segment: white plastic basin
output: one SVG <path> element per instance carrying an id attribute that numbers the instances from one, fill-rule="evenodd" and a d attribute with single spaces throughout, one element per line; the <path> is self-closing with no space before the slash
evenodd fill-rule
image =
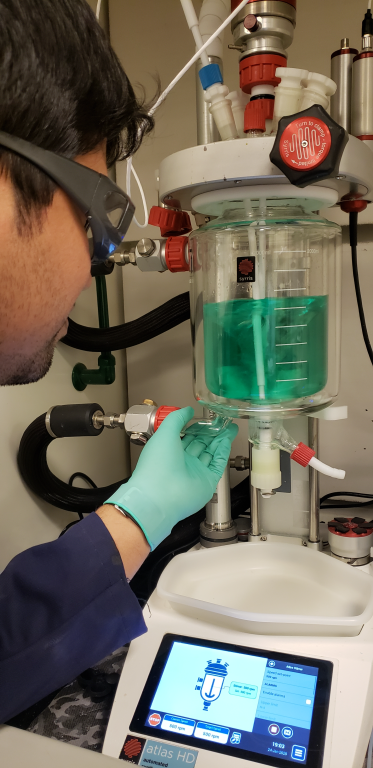
<path id="1" fill-rule="evenodd" d="M 279 543 L 241 543 L 235 545 L 194 551 L 175 557 L 162 574 L 157 587 L 158 594 L 169 601 L 174 610 L 202 620 L 256 634 L 287 635 L 356 636 L 373 614 L 373 580 L 370 575 L 336 560 L 320 552 L 303 547 Z"/>

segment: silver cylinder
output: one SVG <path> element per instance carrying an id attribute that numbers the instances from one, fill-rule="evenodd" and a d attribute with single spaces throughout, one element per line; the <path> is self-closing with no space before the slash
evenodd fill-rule
<path id="1" fill-rule="evenodd" d="M 364 562 L 369 562 L 370 558 L 370 549 L 373 544 L 373 532 L 367 535 L 352 537 L 339 535 L 328 528 L 328 539 L 332 555 L 338 558 L 348 561 L 357 561 L 364 560 Z M 359 562 L 358 564 L 363 564 L 365 563 Z"/>
<path id="2" fill-rule="evenodd" d="M 351 131 L 353 135 L 359 138 L 373 138 L 373 51 L 365 51 L 357 55 L 353 63 L 352 74 L 352 92 L 351 115 Z"/>
<path id="3" fill-rule="evenodd" d="M 355 49 L 349 47 L 349 38 L 344 38 L 341 42 L 341 48 L 333 53 L 331 59 L 331 77 L 337 85 L 337 92 L 331 97 L 330 106 L 330 111 L 331 117 L 349 133 L 351 133 L 351 106 L 352 84 L 352 73 L 353 59 L 359 52 Z"/>
<path id="4" fill-rule="evenodd" d="M 215 530 L 224 530 L 230 527 L 232 523 L 231 514 L 230 487 L 230 476 L 229 467 L 227 466 L 221 479 L 218 484 L 216 492 L 212 498 L 212 500 L 206 504 L 206 524 Z"/>
<path id="5" fill-rule="evenodd" d="M 260 537 L 260 531 L 259 508 L 259 490 L 251 485 L 250 488 L 250 497 L 251 529 L 249 540 L 253 541 L 257 540 L 256 537 Z M 249 441 L 249 447 L 250 469 L 252 468 L 252 445 Z"/>
<path id="6" fill-rule="evenodd" d="M 196 68 L 196 93 L 197 115 L 197 141 L 198 145 L 204 145 L 220 141 L 220 135 L 214 120 L 209 110 L 209 106 L 204 99 L 204 93 L 199 76 L 199 71 L 202 67 L 202 63 L 199 58 Z M 223 66 L 222 61 L 219 57 L 213 56 L 209 56 L 209 62 L 218 64 L 223 76 Z"/>
<path id="7" fill-rule="evenodd" d="M 318 472 L 313 468 L 309 466 L 309 481 L 310 503 L 309 532 L 309 543 L 317 543 L 320 541 L 319 528 L 319 487 Z M 318 453 L 319 423 L 317 418 L 309 418 L 308 423 L 308 433 L 309 447 L 315 451 L 316 457 Z"/>
<path id="8" fill-rule="evenodd" d="M 233 39 L 236 46 L 242 47 L 244 56 L 255 53 L 278 53 L 284 55 L 284 51 L 292 44 L 296 19 L 296 10 L 291 3 L 278 0 L 259 0 L 244 7 L 232 22 L 232 29 Z M 252 28 L 246 28 L 245 19 L 248 15 L 257 17 L 257 24 Z"/>

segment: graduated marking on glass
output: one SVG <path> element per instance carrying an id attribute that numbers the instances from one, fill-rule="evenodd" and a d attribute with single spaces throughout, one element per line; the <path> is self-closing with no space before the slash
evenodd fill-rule
<path id="1" fill-rule="evenodd" d="M 265 402 L 278 402 L 309 396 L 323 389 L 327 379 L 327 325 L 328 301 L 326 296 L 307 296 L 302 299 L 303 304 L 299 306 L 299 297 L 288 296 L 283 298 L 277 297 L 258 300 L 240 299 L 208 304 L 204 308 L 205 370 L 206 383 L 210 391 L 218 396 L 234 400 L 251 400 L 263 403 L 258 386 L 256 359 L 254 318 L 260 318 L 260 328 L 264 348 Z M 287 379 L 276 378 L 281 372 L 278 366 L 286 366 Z M 307 346 L 307 355 L 296 351 L 301 346 Z"/>

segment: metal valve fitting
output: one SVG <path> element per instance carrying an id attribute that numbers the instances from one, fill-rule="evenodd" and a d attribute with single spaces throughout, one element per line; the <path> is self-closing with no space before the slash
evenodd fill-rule
<path id="1" fill-rule="evenodd" d="M 166 416 L 171 412 L 179 409 L 175 407 L 162 406 L 158 407 L 152 400 L 146 400 L 142 404 L 131 406 L 125 414 L 104 414 L 98 410 L 93 414 L 92 423 L 93 427 L 98 430 L 104 426 L 110 429 L 119 428 L 124 429 L 129 436 L 132 443 L 143 446 L 156 431 Z"/>

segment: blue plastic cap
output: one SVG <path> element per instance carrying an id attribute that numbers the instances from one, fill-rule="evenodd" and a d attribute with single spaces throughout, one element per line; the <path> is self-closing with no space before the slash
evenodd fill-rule
<path id="1" fill-rule="evenodd" d="M 216 63 L 212 63 L 200 69 L 199 74 L 200 79 L 203 89 L 205 90 L 209 87 L 217 83 L 223 83 L 223 80 L 219 65 Z"/>

